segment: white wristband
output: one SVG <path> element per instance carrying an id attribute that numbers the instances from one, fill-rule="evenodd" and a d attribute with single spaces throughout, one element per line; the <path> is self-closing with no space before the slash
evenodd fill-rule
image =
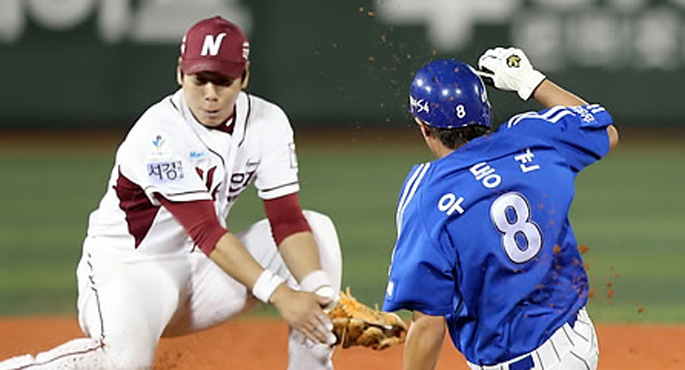
<path id="1" fill-rule="evenodd" d="M 279 285 L 285 282 L 281 277 L 268 270 L 265 269 L 259 276 L 252 290 L 253 295 L 261 301 L 265 303 L 269 303 L 270 298 L 273 293 Z"/>
<path id="2" fill-rule="evenodd" d="M 300 283 L 300 287 L 302 291 L 313 292 L 319 288 L 323 286 L 331 286 L 330 280 L 328 276 L 323 270 L 317 270 L 312 272 L 302 279 Z"/>

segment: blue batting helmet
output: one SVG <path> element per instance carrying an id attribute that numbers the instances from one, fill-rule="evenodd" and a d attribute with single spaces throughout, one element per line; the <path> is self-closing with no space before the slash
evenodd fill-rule
<path id="1" fill-rule="evenodd" d="M 429 126 L 440 128 L 457 128 L 475 125 L 491 128 L 491 108 L 484 83 L 470 66 L 455 60 L 449 59 L 431 62 L 420 69 L 414 77 L 410 90 L 409 112 Z"/>

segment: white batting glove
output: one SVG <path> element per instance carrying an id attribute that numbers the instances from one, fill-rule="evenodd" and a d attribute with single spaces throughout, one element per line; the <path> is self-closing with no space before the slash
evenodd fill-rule
<path id="1" fill-rule="evenodd" d="M 478 65 L 480 70 L 478 73 L 486 83 L 493 85 L 500 90 L 511 91 L 516 91 L 521 99 L 525 101 L 528 100 L 534 91 L 545 79 L 545 75 L 534 69 L 528 58 L 523 51 L 517 48 L 503 48 L 500 47 L 487 50 L 479 59 Z"/>

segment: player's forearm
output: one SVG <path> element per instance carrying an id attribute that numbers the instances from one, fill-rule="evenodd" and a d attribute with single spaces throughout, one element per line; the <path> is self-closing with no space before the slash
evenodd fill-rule
<path id="1" fill-rule="evenodd" d="M 229 275 L 248 288 L 252 289 L 263 269 L 256 261 L 243 245 L 232 233 L 228 232 L 221 237 L 217 243 L 215 249 L 210 253 L 208 257 Z"/>
<path id="2" fill-rule="evenodd" d="M 542 105 L 546 108 L 550 108 L 556 106 L 562 106 L 566 107 L 586 105 L 586 101 L 572 93 L 557 85 L 548 79 L 546 79 L 538 86 L 534 92 L 534 98 Z"/>
<path id="3" fill-rule="evenodd" d="M 318 247 L 311 232 L 306 231 L 296 233 L 289 236 L 284 239 L 279 246 L 279 250 L 284 260 L 290 271 L 299 282 L 312 272 L 320 269 L 320 260 Z"/>
<path id="4" fill-rule="evenodd" d="M 619 136 L 618 131 L 614 125 L 611 125 L 607 127 L 607 132 L 609 139 L 610 146 L 610 150 L 613 150 L 617 145 L 619 141 Z"/>
<path id="5" fill-rule="evenodd" d="M 430 370 L 435 369 L 438 360 L 445 334 L 445 324 L 444 317 L 430 316 L 415 311 L 413 321 L 409 329 L 404 350 L 404 355 L 403 370 Z"/>
<path id="6" fill-rule="evenodd" d="M 323 305 L 321 298 L 311 293 L 299 292 L 294 291 L 285 285 L 282 279 L 265 278 L 263 277 L 274 274 L 262 268 L 254 259 L 238 239 L 229 232 L 223 235 L 217 244 L 215 249 L 209 254 L 209 258 L 228 274 L 247 287 L 259 300 L 273 304 L 279 311 L 284 320 L 292 327 L 306 335 L 312 341 L 330 344 L 334 343 L 335 339 L 330 330 L 330 322 L 319 306 Z"/>
<path id="7" fill-rule="evenodd" d="M 586 101 L 572 93 L 555 84 L 549 80 L 544 80 L 534 92 L 534 98 L 546 108 L 550 108 L 554 106 L 563 106 L 568 107 L 586 105 Z M 617 129 L 611 124 L 607 129 L 610 145 L 610 150 L 613 150 L 617 144 L 619 139 Z"/>

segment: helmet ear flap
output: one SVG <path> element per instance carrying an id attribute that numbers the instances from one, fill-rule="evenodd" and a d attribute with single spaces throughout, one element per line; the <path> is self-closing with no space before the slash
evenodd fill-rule
<path id="1" fill-rule="evenodd" d="M 456 128 L 477 125 L 491 128 L 491 111 L 484 83 L 473 68 L 466 64 L 452 59 L 433 61 L 421 68 L 415 75 L 410 89 L 409 112 L 429 126 L 443 128 Z"/>

